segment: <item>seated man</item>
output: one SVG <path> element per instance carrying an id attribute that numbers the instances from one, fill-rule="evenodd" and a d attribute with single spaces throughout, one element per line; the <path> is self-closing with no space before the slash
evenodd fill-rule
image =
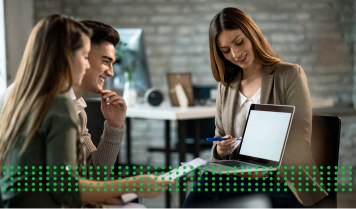
<path id="1" fill-rule="evenodd" d="M 126 115 L 126 104 L 119 95 L 112 91 L 103 89 L 104 82 L 107 77 L 112 77 L 114 74 L 112 65 L 115 60 L 115 47 L 118 43 L 120 38 L 116 30 L 110 26 L 103 23 L 87 20 L 89 21 L 81 21 L 84 25 L 93 30 L 93 35 L 91 39 L 91 50 L 88 57 L 90 66 L 85 75 L 80 86 L 73 87 L 68 96 L 74 101 L 76 110 L 79 118 L 80 133 L 85 143 L 87 163 L 87 177 L 95 178 L 92 180 L 105 180 L 111 171 L 111 167 L 115 163 L 121 142 L 126 128 L 124 122 Z M 86 104 L 82 96 L 88 92 L 100 94 L 102 99 L 101 105 L 101 109 L 105 119 L 103 133 L 97 149 L 91 140 L 91 136 L 88 132 L 87 125 L 87 116 L 85 110 Z M 0 111 L 1 111 L 9 93 L 14 85 L 10 85 L 7 89 L 0 97 Z M 110 102 L 109 106 L 106 102 Z"/>

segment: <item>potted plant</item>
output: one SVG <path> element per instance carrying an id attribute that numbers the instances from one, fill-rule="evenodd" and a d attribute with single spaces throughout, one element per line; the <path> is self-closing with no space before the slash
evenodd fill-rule
<path id="1" fill-rule="evenodd" d="M 136 62 L 136 55 L 135 51 L 132 50 L 127 47 L 127 43 L 120 41 L 116 47 L 115 54 L 117 61 L 115 62 L 119 63 L 119 64 L 121 68 L 124 73 L 125 79 L 125 84 L 124 89 L 123 98 L 128 106 L 131 106 L 136 104 L 137 91 L 136 93 L 133 77 L 134 77 Z"/>

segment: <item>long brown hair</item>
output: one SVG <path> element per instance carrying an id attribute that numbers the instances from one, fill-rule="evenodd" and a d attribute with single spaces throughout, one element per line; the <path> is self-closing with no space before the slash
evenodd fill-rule
<path id="1" fill-rule="evenodd" d="M 84 46 L 83 40 L 83 36 L 91 37 L 91 30 L 87 29 L 83 24 L 70 18 L 55 14 L 47 17 L 38 22 L 32 31 L 29 38 L 14 82 L 14 86 L 8 98 L 0 115 L 0 155 L 0 170 L 3 167 L 9 154 L 10 150 L 15 143 L 19 143 L 19 137 L 20 132 L 24 132 L 25 137 L 20 154 L 26 149 L 40 125 L 49 108 L 58 94 L 66 92 L 71 88 L 73 82 L 72 65 L 72 58 L 75 52 Z"/>
<path id="2" fill-rule="evenodd" d="M 259 29 L 252 19 L 246 14 L 240 10 L 236 8 L 229 7 L 224 9 L 216 15 L 215 15 L 210 24 L 209 33 L 209 39 L 210 59 L 212 70 L 213 75 L 216 81 L 221 82 L 224 86 L 228 86 L 231 81 L 237 74 L 241 69 L 240 67 L 236 65 L 225 59 L 225 58 L 219 49 L 217 45 L 217 38 L 220 33 L 225 30 L 234 30 L 241 29 L 249 39 L 251 41 L 253 50 L 256 58 L 263 65 L 271 65 L 282 61 L 275 54 Z"/>

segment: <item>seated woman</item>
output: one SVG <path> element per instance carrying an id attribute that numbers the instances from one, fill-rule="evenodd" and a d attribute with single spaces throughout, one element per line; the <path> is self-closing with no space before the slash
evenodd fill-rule
<path id="1" fill-rule="evenodd" d="M 276 172 L 262 172 L 238 174 L 234 176 L 230 175 L 221 175 L 205 172 L 198 181 L 189 195 L 183 207 L 234 207 L 233 200 L 246 195 L 259 193 L 264 194 L 270 199 L 273 207 L 300 207 L 311 206 L 328 195 L 320 179 L 320 174 L 310 152 L 312 123 L 312 113 L 310 96 L 305 73 L 299 65 L 282 62 L 275 54 L 252 19 L 239 9 L 235 8 L 225 8 L 212 19 L 209 30 L 209 38 L 210 58 L 213 75 L 216 81 L 220 82 L 218 88 L 215 137 L 225 137 L 229 140 L 214 142 L 211 156 L 211 160 L 236 159 L 239 149 L 237 138 L 243 134 L 247 114 L 252 103 L 262 104 L 290 105 L 295 106 L 295 112 L 280 169 Z"/>
<path id="2" fill-rule="evenodd" d="M 66 94 L 73 85 L 80 85 L 83 76 L 89 67 L 88 56 L 90 49 L 90 41 L 91 31 L 79 22 L 67 17 L 59 15 L 52 15 L 41 20 L 34 28 L 30 36 L 15 80 L 13 89 L 0 115 L 0 144 L 1 194 L 6 207 L 80 207 L 82 203 L 103 202 L 117 203 L 114 199 L 125 193 L 135 193 L 141 197 L 153 198 L 162 192 L 171 181 L 155 180 L 153 175 L 143 175 L 120 180 L 103 182 L 85 180 L 83 170 L 84 162 L 83 143 L 78 135 L 78 119 L 73 103 Z M 147 191 L 149 187 L 152 191 Z"/>

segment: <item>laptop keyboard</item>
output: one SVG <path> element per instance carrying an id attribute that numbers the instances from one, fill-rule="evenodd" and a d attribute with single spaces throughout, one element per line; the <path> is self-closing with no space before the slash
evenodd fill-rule
<path id="1" fill-rule="evenodd" d="M 244 168 L 248 168 L 248 166 L 250 166 L 254 168 L 257 166 L 259 167 L 257 168 L 262 168 L 264 167 L 254 164 L 246 163 L 238 161 L 234 161 L 226 160 L 228 161 L 222 160 L 220 161 L 214 161 L 213 163 L 221 164 L 222 165 L 234 167 L 235 165 L 238 169 L 239 168 L 243 166 Z"/>

